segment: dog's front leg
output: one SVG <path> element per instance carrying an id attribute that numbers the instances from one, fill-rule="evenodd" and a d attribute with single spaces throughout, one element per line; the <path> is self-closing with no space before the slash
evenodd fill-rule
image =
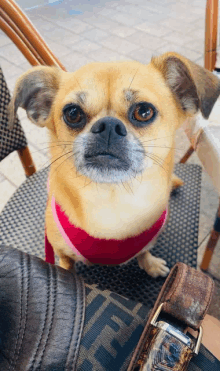
<path id="1" fill-rule="evenodd" d="M 61 254 L 60 256 L 59 254 L 59 266 L 67 270 L 75 270 L 75 261 L 69 257 Z"/>
<path id="2" fill-rule="evenodd" d="M 149 275 L 155 278 L 159 276 L 161 276 L 165 277 L 168 275 L 169 271 L 169 269 L 166 264 L 166 261 L 160 258 L 158 258 L 152 255 L 149 251 L 145 251 L 144 253 L 138 256 L 137 257 L 138 263 L 140 268 L 145 270 Z"/>

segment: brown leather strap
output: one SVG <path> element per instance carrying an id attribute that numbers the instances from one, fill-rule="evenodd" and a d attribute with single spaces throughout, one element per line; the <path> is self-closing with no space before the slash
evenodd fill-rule
<path id="1" fill-rule="evenodd" d="M 162 311 L 171 315 L 176 319 L 184 323 L 185 327 L 188 326 L 196 330 L 200 327 L 202 321 L 208 309 L 211 300 L 214 287 L 214 284 L 212 279 L 203 273 L 189 267 L 182 263 L 177 263 L 172 269 L 163 286 L 156 302 L 149 316 L 148 320 L 132 358 L 127 371 L 132 371 L 134 368 L 138 360 L 147 338 L 150 323 L 157 309 L 162 302 L 163 304 Z"/>

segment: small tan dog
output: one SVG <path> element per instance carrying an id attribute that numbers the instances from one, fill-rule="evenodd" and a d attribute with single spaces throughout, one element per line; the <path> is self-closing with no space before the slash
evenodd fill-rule
<path id="1" fill-rule="evenodd" d="M 63 268 L 71 269 L 75 260 L 81 260 L 88 264 L 120 264 L 126 262 L 136 256 L 140 267 L 154 277 L 167 275 L 169 270 L 164 260 L 152 256 L 149 251 L 166 222 L 168 202 L 171 190 L 182 184 L 181 180 L 172 173 L 173 167 L 175 132 L 187 118 L 192 117 L 200 110 L 204 118 L 208 117 L 220 92 L 220 82 L 213 74 L 175 53 L 167 53 L 159 57 L 153 58 L 149 65 L 133 62 L 94 63 L 85 66 L 73 73 L 67 73 L 52 67 L 36 67 L 21 76 L 16 85 L 15 93 L 10 105 L 10 117 L 11 123 L 19 106 L 25 109 L 30 120 L 40 126 L 47 126 L 51 136 L 50 147 L 52 158 L 49 181 L 49 196 L 46 214 L 46 231 L 49 242 L 60 259 L 60 264 Z"/>

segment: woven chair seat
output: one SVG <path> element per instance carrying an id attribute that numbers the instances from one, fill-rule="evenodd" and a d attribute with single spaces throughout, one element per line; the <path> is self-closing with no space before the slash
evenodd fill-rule
<path id="1" fill-rule="evenodd" d="M 153 254 L 166 260 L 170 268 L 178 261 L 184 262 L 192 267 L 196 267 L 197 261 L 198 234 L 200 203 L 201 177 L 201 167 L 197 165 L 176 164 L 175 173 L 183 179 L 185 185 L 179 189 L 171 196 L 170 203 L 170 215 L 168 224 L 158 239 L 156 244 L 152 251 Z M 44 259 L 44 240 L 45 218 L 45 210 L 47 199 L 47 185 L 48 169 L 43 169 L 33 175 L 24 182 L 14 194 L 5 207 L 0 216 L 0 242 L 14 247 Z M 156 299 L 165 278 L 160 277 L 156 279 L 149 277 L 146 272 L 140 269 L 135 258 L 129 263 L 122 266 L 112 267 L 102 266 L 94 266 L 88 267 L 81 263 L 77 263 L 76 267 L 78 274 L 82 275 L 87 283 L 94 284 L 98 284 L 102 288 L 109 289 L 124 296 L 143 303 L 148 307 L 152 307 Z"/>

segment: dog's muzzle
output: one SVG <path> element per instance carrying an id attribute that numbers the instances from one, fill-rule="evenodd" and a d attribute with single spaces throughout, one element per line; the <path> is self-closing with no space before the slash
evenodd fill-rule
<path id="1" fill-rule="evenodd" d="M 100 169 L 102 168 L 122 170 L 127 171 L 130 166 L 130 161 L 128 156 L 127 135 L 127 131 L 125 126 L 119 119 L 111 117 L 104 117 L 96 122 L 92 127 L 90 132 L 93 134 L 90 144 L 85 152 L 86 165 L 96 167 Z"/>
<path id="2" fill-rule="evenodd" d="M 116 118 L 112 117 L 104 117 L 93 124 L 89 132 L 85 133 L 79 134 L 74 143 L 73 149 L 74 153 L 74 161 L 77 171 L 83 175 L 84 175 L 97 183 L 117 183 L 130 180 L 142 172 L 145 167 L 145 151 L 138 138 L 136 138 L 133 134 L 128 132 L 123 122 Z"/>

